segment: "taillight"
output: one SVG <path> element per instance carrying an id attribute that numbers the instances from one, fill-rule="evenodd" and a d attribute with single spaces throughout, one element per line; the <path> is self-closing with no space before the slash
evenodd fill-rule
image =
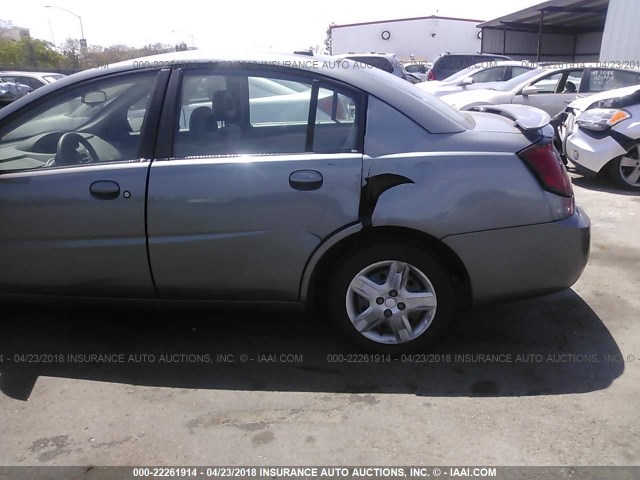
<path id="1" fill-rule="evenodd" d="M 433 69 L 429 70 L 427 79 L 428 81 L 432 81 L 436 80 L 436 77 L 434 71 L 433 73 Z"/>
<path id="2" fill-rule="evenodd" d="M 545 142 L 546 143 L 536 143 L 518 153 L 518 156 L 523 159 L 533 172 L 546 190 L 564 197 L 573 198 L 573 191 L 571 181 L 559 155 L 553 144 Z"/>

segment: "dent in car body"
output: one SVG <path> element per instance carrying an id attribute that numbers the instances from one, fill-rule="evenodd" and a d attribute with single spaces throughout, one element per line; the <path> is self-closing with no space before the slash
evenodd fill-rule
<path id="1" fill-rule="evenodd" d="M 394 226 L 411 228 L 441 239 L 448 235 L 549 222 L 553 220 L 547 198 L 534 177 L 515 153 L 527 147 L 530 143 L 513 125 L 510 120 L 491 114 L 476 114 L 477 128 L 453 135 L 430 134 L 395 109 L 375 98 L 370 98 L 364 149 L 364 168 L 369 178 L 384 174 L 396 175 L 411 180 L 383 192 L 380 196 L 371 217 L 373 226 Z M 489 131 L 479 129 L 486 115 L 491 119 Z M 396 127 L 392 130 L 386 127 L 390 123 Z M 495 121 L 503 122 L 494 128 Z"/>

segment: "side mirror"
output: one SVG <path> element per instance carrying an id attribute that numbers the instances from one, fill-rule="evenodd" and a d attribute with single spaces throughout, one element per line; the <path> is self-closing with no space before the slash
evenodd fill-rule
<path id="1" fill-rule="evenodd" d="M 473 78 L 471 77 L 466 77 L 457 84 L 460 86 L 462 86 L 466 88 L 466 87 L 475 83 Z"/>
<path id="2" fill-rule="evenodd" d="M 87 93 L 82 96 L 81 100 L 83 104 L 92 105 L 98 105 L 104 103 L 107 99 L 105 91 L 93 91 Z"/>
<path id="3" fill-rule="evenodd" d="M 521 94 L 521 95 L 525 96 L 534 95 L 538 93 L 538 89 L 534 86 L 533 86 L 530 85 L 522 89 Z"/>

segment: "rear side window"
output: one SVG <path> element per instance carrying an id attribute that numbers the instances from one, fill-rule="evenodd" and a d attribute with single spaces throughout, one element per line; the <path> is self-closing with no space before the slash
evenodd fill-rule
<path id="1" fill-rule="evenodd" d="M 627 71 L 600 69 L 592 69 L 589 74 L 587 92 L 599 92 L 635 85 L 640 83 L 640 73 Z"/>
<path id="2" fill-rule="evenodd" d="M 312 78 L 287 75 L 279 76 L 270 72 L 264 75 L 243 73 L 223 75 L 211 72 L 187 72 L 182 84 L 181 103 L 178 119 L 180 128 L 174 143 L 174 157 L 187 157 L 205 155 L 265 154 L 283 154 L 316 152 L 327 153 L 353 152 L 359 149 L 359 120 L 362 115 L 359 93 L 323 82 L 314 82 Z"/>

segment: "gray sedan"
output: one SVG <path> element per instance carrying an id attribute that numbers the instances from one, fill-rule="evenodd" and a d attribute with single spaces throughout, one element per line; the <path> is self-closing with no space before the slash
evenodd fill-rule
<path id="1" fill-rule="evenodd" d="M 466 91 L 443 96 L 442 100 L 460 110 L 467 110 L 484 105 L 507 104 L 517 104 L 530 106 L 542 109 L 552 116 L 562 112 L 568 104 L 580 96 L 586 96 L 608 90 L 639 84 L 640 80 L 640 70 L 633 70 L 609 68 L 595 64 L 576 64 L 576 66 L 559 68 L 551 66 L 530 71 L 512 79 L 492 89 L 482 89 Z"/>
<path id="2" fill-rule="evenodd" d="M 395 353 L 424 348 L 450 325 L 457 309 L 493 301 L 543 294 L 569 288 L 581 275 L 589 255 L 590 222 L 575 203 L 571 183 L 554 147 L 548 115 L 524 106 L 501 106 L 486 112 L 461 113 L 395 76 L 348 61 L 320 56 L 208 56 L 196 51 L 146 58 L 77 74 L 43 87 L 0 111 L 0 291 L 11 295 L 218 301 L 296 306 L 313 305 L 320 307 L 346 336 L 367 350 Z"/>

